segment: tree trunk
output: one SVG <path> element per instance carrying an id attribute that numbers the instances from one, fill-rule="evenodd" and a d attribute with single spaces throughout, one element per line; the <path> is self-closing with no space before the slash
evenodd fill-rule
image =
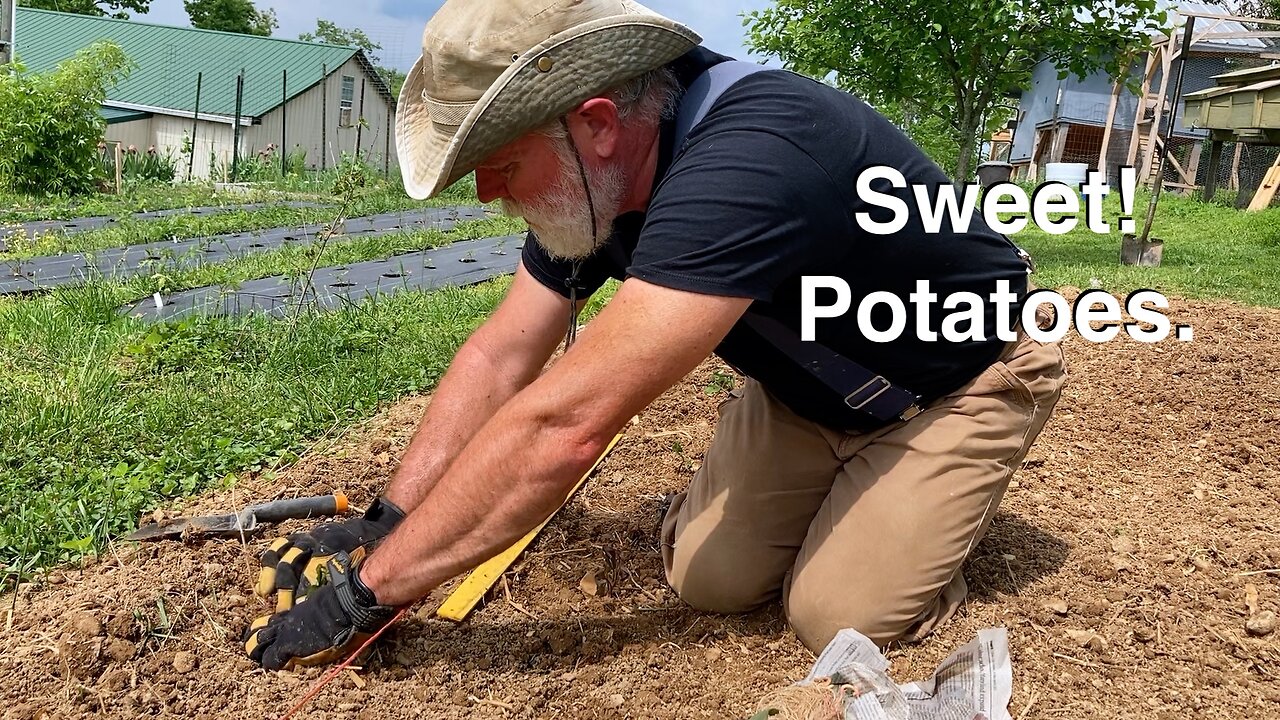
<path id="1" fill-rule="evenodd" d="M 955 180 L 957 185 L 962 185 L 970 179 L 971 168 L 974 152 L 978 139 L 979 114 L 970 101 L 961 105 L 957 139 L 958 153 L 955 169 Z"/>

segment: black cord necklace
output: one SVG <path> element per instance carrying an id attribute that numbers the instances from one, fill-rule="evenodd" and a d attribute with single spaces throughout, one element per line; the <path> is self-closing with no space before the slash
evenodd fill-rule
<path id="1" fill-rule="evenodd" d="M 597 223 L 593 199 L 584 164 L 571 134 L 566 118 L 561 115 L 560 122 L 565 132 L 566 139 L 573 153 L 587 200 L 589 214 L 588 221 L 590 225 L 593 250 L 596 246 L 598 237 Z M 579 312 L 577 300 L 578 283 L 582 260 L 574 260 L 571 276 L 566 280 L 569 291 L 570 307 L 569 322 L 566 337 L 566 350 L 576 342 Z"/>

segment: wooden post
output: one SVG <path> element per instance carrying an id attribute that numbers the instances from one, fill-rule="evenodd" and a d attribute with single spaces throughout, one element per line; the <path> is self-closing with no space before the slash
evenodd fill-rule
<path id="1" fill-rule="evenodd" d="M 1217 178 L 1222 156 L 1223 142 L 1218 140 L 1212 140 L 1210 143 L 1210 153 L 1208 163 L 1206 179 L 1203 190 L 1203 200 L 1207 202 L 1212 200 L 1216 193 L 1217 185 Z"/>
<path id="2" fill-rule="evenodd" d="M 1280 187 L 1280 154 L 1264 176 L 1248 207 L 1248 212 L 1259 212 L 1269 207 Z"/>
<path id="3" fill-rule="evenodd" d="M 123 158 L 120 142 L 115 142 L 113 148 L 115 162 L 114 167 L 115 192 L 118 196 L 122 190 L 122 166 Z"/>
<path id="4" fill-rule="evenodd" d="M 1071 133 L 1071 127 L 1069 122 L 1053 128 L 1053 144 L 1048 152 L 1048 160 L 1051 163 L 1061 163 L 1062 159 L 1062 155 L 1066 155 L 1066 139 Z"/>
<path id="5" fill-rule="evenodd" d="M 1235 144 L 1231 172 L 1228 179 L 1228 188 L 1231 190 L 1239 190 L 1241 186 L 1240 173 L 1240 167 L 1242 156 L 1243 143 L 1237 140 Z"/>
<path id="6" fill-rule="evenodd" d="M 202 87 L 202 72 L 198 72 L 195 103 L 191 136 L 191 150 L 190 154 L 187 180 L 190 182 L 193 174 L 194 158 L 196 151 L 196 141 L 198 126 L 198 115 L 200 106 Z"/>
<path id="7" fill-rule="evenodd" d="M 1143 159 L 1139 180 L 1145 185 L 1149 182 L 1156 154 L 1160 151 L 1158 144 L 1160 135 L 1159 131 L 1164 112 L 1164 106 L 1174 52 L 1174 37 L 1176 33 L 1176 29 L 1171 32 L 1169 40 L 1163 48 L 1162 59 L 1162 76 L 1151 126 L 1147 135 L 1147 147 Z"/>
<path id="8" fill-rule="evenodd" d="M 1159 49 L 1149 53 L 1144 72 L 1140 93 L 1138 97 L 1137 108 L 1125 165 L 1130 166 L 1135 166 L 1140 133 L 1139 129 L 1145 112 L 1145 106 L 1151 83 L 1151 74 L 1154 68 Z"/>
<path id="9" fill-rule="evenodd" d="M 1196 142 L 1192 147 L 1185 176 L 1187 184 L 1196 186 L 1200 163 L 1203 151 L 1203 142 Z"/>
<path id="10" fill-rule="evenodd" d="M 1027 171 L 1027 182 L 1034 183 L 1038 182 L 1039 166 L 1039 154 L 1044 134 L 1045 131 L 1035 131 L 1035 136 L 1033 142 L 1033 146 Z"/>
<path id="11" fill-rule="evenodd" d="M 1116 80 L 1111 96 L 1107 113 L 1107 118 L 1096 168 L 1104 173 L 1104 178 L 1109 176 L 1109 170 L 1107 162 L 1107 158 L 1111 136 L 1114 125 L 1114 118 L 1119 98 L 1124 86 L 1124 80 L 1127 76 L 1128 70 L 1128 63 L 1124 69 L 1125 74 Z"/>

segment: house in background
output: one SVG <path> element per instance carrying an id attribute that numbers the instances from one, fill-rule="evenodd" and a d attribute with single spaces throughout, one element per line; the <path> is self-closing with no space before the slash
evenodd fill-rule
<path id="1" fill-rule="evenodd" d="M 1158 132 L 1168 128 L 1174 77 L 1164 78 L 1174 54 L 1180 52 L 1182 16 L 1177 16 L 1179 27 L 1176 43 L 1165 37 L 1152 55 L 1134 64 L 1126 81 L 1142 88 L 1139 95 L 1101 72 L 1082 78 L 1071 76 L 1059 80 L 1058 69 L 1046 60 L 1034 67 L 1032 86 L 1021 94 L 1017 127 L 1009 156 L 1016 177 L 1037 181 L 1045 164 L 1053 162 L 1087 163 L 1091 169 L 1104 169 L 1112 183 L 1118 178 L 1118 168 L 1129 164 L 1139 167 L 1141 183 L 1149 179 L 1152 169 L 1148 149 Z M 1182 93 L 1186 94 L 1215 86 L 1213 76 L 1280 58 L 1280 46 L 1266 37 L 1249 37 L 1251 28 L 1239 22 L 1199 19 L 1193 30 L 1193 44 L 1186 62 Z M 1194 185 L 1202 143 L 1208 132 L 1191 127 L 1179 98 L 1178 118 L 1171 137 L 1175 176 L 1165 181 L 1168 186 Z M 1221 6 L 1191 2 L 1177 2 L 1170 9 L 1193 13 L 1229 15 Z"/>
<path id="2" fill-rule="evenodd" d="M 32 71 L 50 70 L 82 48 L 102 39 L 116 42 L 136 65 L 128 77 L 109 91 L 102 112 L 108 123 L 107 139 L 144 150 L 153 147 L 178 159 L 178 178 L 186 178 L 189 163 L 193 178 L 223 180 L 232 163 L 237 111 L 237 77 L 243 73 L 243 89 L 239 111 L 239 158 L 246 158 L 271 148 L 304 151 L 309 169 L 333 168 L 345 154 L 358 153 L 377 168 L 397 166 L 393 129 L 395 101 L 387 84 L 360 49 L 188 28 L 174 27 L 32 9 L 17 8 L 18 58 Z M 193 146 L 190 158 L 183 150 Z"/>

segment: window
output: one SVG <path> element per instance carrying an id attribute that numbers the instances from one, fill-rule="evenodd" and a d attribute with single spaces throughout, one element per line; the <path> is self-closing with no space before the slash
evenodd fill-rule
<path id="1" fill-rule="evenodd" d="M 341 79 L 341 88 L 339 122 L 339 127 L 351 127 L 353 124 L 352 118 L 355 92 L 355 78 L 351 76 L 343 76 Z"/>

